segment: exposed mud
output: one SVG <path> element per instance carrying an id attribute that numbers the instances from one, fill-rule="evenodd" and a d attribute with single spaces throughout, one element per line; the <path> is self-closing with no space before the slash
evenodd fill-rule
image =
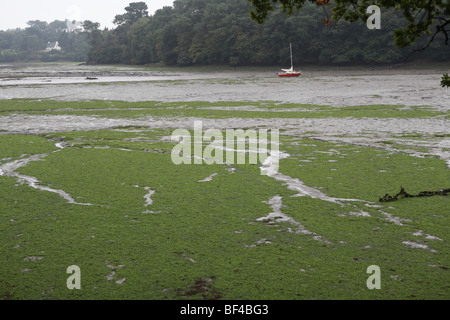
<path id="1" fill-rule="evenodd" d="M 107 265 L 106 266 L 111 269 L 112 269 L 110 273 L 106 277 L 107 281 L 113 281 L 115 277 L 117 271 L 122 268 L 126 266 L 124 265 L 114 266 L 107 263 Z M 123 284 L 126 280 L 126 278 L 122 278 L 115 281 L 116 284 Z"/>
<path id="2" fill-rule="evenodd" d="M 339 69 L 327 70 L 303 70 L 304 76 L 299 79 L 280 79 L 275 76 L 276 70 L 272 72 L 255 71 L 215 72 L 182 72 L 146 71 L 138 68 L 89 66 L 78 66 L 71 64 L 30 64 L 26 65 L 0 65 L 0 104 L 2 99 L 27 98 L 50 99 L 66 101 L 100 100 L 153 101 L 173 102 L 178 101 L 260 101 L 267 100 L 288 103 L 340 106 L 377 105 L 431 106 L 435 110 L 450 111 L 450 90 L 439 87 L 440 77 L 449 70 L 366 69 L 354 70 Z M 262 128 L 282 130 L 284 135 L 304 136 L 325 141 L 380 148 L 390 152 L 403 152 L 418 157 L 435 155 L 450 164 L 450 119 L 444 117 L 426 118 L 397 118 L 393 119 L 361 118 L 248 119 L 234 118 L 225 119 L 171 118 L 148 117 L 137 119 L 114 119 L 89 116 L 12 114 L 4 116 L 0 115 L 0 134 L 38 134 L 56 132 L 97 130 L 129 126 L 139 126 L 153 128 L 194 129 L 194 121 L 201 120 L 205 129 Z M 359 199 L 344 199 L 331 197 L 314 188 L 307 186 L 299 179 L 283 175 L 277 171 L 277 160 L 290 156 L 282 152 L 271 154 L 261 166 L 268 176 L 282 182 L 298 196 L 305 196 L 349 207 L 349 216 L 372 217 L 355 204 L 376 205 Z M 46 154 L 17 159 L 12 159 L 0 166 L 0 175 L 14 177 L 36 189 L 56 193 L 71 204 L 90 205 L 78 203 L 66 192 L 44 186 L 35 178 L 19 174 L 15 171 L 33 161 L 39 161 L 45 158 Z M 292 224 L 291 232 L 309 234 L 322 241 L 320 236 L 306 229 L 299 223 L 282 212 L 282 197 L 275 196 L 267 202 L 274 212 L 258 220 L 270 223 L 285 222 Z M 394 139 L 400 144 L 412 147 L 400 150 L 381 141 L 408 134 L 423 135 L 423 139 Z M 398 218 L 377 208 L 380 217 L 401 227 L 411 220 Z M 155 191 L 148 187 L 142 187 L 148 192 L 144 197 L 146 208 L 152 204 Z M 428 246 L 406 240 L 403 244 L 409 247 L 431 250 Z M 413 235 L 428 240 L 440 240 L 419 230 Z M 233 107 L 226 110 L 256 111 L 260 109 L 250 106 Z M 213 175 L 198 182 L 207 182 L 213 179 Z M 421 146 L 428 151 L 418 151 Z M 88 77 L 97 79 L 88 81 Z M 234 168 L 228 168 L 232 174 Z"/>
<path id="3" fill-rule="evenodd" d="M 433 137 L 440 134 L 438 132 L 432 133 L 431 132 L 425 133 L 419 130 L 412 133 L 424 134 L 423 139 L 410 139 L 394 137 L 382 134 L 376 133 L 371 137 L 367 137 L 327 136 L 322 135 L 316 137 L 312 136 L 309 138 L 335 143 L 342 143 L 360 146 L 382 149 L 392 153 L 403 153 L 414 157 L 423 158 L 431 156 L 435 156 L 445 161 L 448 167 L 450 168 L 450 138 L 445 138 Z M 395 144 L 401 145 L 401 149 L 397 149 Z M 389 143 L 385 143 L 387 137 L 391 142 Z M 427 151 L 418 151 L 419 147 Z M 450 125 L 445 132 L 449 133 Z M 401 133 L 396 133 L 396 135 L 401 135 Z"/>
<path id="4" fill-rule="evenodd" d="M 334 106 L 372 104 L 430 105 L 434 107 L 449 110 L 450 91 L 440 87 L 440 77 L 449 70 L 441 69 L 418 70 L 377 68 L 353 70 L 338 68 L 331 68 L 322 71 L 305 69 L 303 79 L 281 79 L 275 76 L 277 71 L 247 71 L 191 72 L 147 71 L 137 68 L 130 68 L 91 66 L 79 66 L 70 64 L 7 65 L 0 68 L 0 99 L 25 98 L 48 98 L 74 101 L 91 99 L 137 101 L 259 101 L 264 100 Z M 86 80 L 86 77 L 97 77 L 98 81 Z"/>
<path id="5" fill-rule="evenodd" d="M 433 135 L 438 134 L 449 133 L 450 120 L 435 118 L 401 119 L 389 119 L 367 118 L 358 119 L 346 118 L 329 118 L 311 119 L 307 118 L 289 119 L 274 118 L 270 119 L 260 119 L 256 118 L 248 119 L 235 118 L 223 119 L 177 118 L 164 118 L 148 117 L 137 119 L 106 118 L 86 116 L 60 115 L 23 115 L 15 114 L 7 116 L 0 116 L 0 130 L 11 133 L 27 133 L 36 134 L 52 132 L 77 131 L 109 129 L 122 126 L 145 126 L 151 128 L 182 128 L 193 129 L 195 120 L 202 121 L 204 129 L 213 128 L 217 129 L 258 127 L 263 128 L 284 130 L 284 134 L 291 135 L 302 135 L 309 132 L 316 132 L 324 136 L 349 136 L 375 134 L 379 137 L 412 133 Z M 446 146 L 448 142 L 443 142 Z"/>
<path id="6" fill-rule="evenodd" d="M 280 173 L 269 175 L 275 179 L 282 182 L 286 184 L 288 189 L 298 192 L 295 196 L 301 197 L 306 196 L 313 198 L 338 204 L 343 205 L 344 202 L 365 202 L 367 201 L 356 199 L 347 199 L 330 197 L 326 195 L 320 191 L 314 188 L 306 186 L 303 182 L 296 178 L 293 178 Z"/>
<path id="7" fill-rule="evenodd" d="M 151 206 L 153 203 L 152 196 L 157 192 L 148 187 L 141 187 L 137 185 L 133 186 L 136 188 L 142 188 L 148 192 L 144 197 L 145 203 L 145 207 Z"/>
<path id="8" fill-rule="evenodd" d="M 303 197 L 305 196 L 337 204 L 348 207 L 350 206 L 348 216 L 365 217 L 372 217 L 371 214 L 359 208 L 355 203 L 362 203 L 367 207 L 375 208 L 384 219 L 399 226 L 405 226 L 404 222 L 411 222 L 411 220 L 397 217 L 389 213 L 384 212 L 379 205 L 369 201 L 358 199 L 351 199 L 331 197 L 323 193 L 318 189 L 307 186 L 299 179 L 290 177 L 279 172 L 271 167 L 265 167 L 266 174 L 271 177 L 286 184 L 287 188 L 297 192 L 293 197 Z M 282 212 L 282 197 L 278 195 L 272 198 L 267 202 L 271 207 L 273 211 L 266 216 L 257 219 L 257 221 L 273 224 L 277 222 L 287 222 L 294 226 L 294 229 L 288 228 L 289 232 L 314 235 L 314 240 L 329 243 L 328 241 L 324 240 L 322 236 L 308 230 L 293 218 L 288 216 Z M 430 248 L 426 245 L 417 244 L 413 242 L 404 241 L 403 244 L 413 248 L 421 248 L 436 252 L 436 250 Z M 443 240 L 435 236 L 424 234 L 421 229 L 412 234 L 415 236 L 422 236 L 429 240 Z M 282 152 L 282 156 L 276 154 L 277 161 L 282 158 L 287 158 L 291 155 Z M 271 154 L 268 158 L 269 159 L 275 155 Z M 268 162 L 272 164 L 273 160 Z"/>
<path id="9" fill-rule="evenodd" d="M 274 224 L 284 222 L 291 224 L 294 228 L 288 228 L 288 232 L 296 233 L 298 234 L 313 235 L 315 240 L 327 243 L 330 243 L 324 239 L 320 236 L 315 233 L 308 230 L 300 223 L 293 218 L 283 213 L 281 209 L 283 207 L 282 200 L 282 196 L 276 195 L 267 202 L 271 207 L 273 211 L 264 217 L 259 218 L 255 221 L 261 222 L 265 222 L 269 224 Z"/>
<path id="10" fill-rule="evenodd" d="M 30 64 L 16 65 L 12 64 L 0 66 L 0 99 L 25 98 L 38 98 L 75 101 L 97 99 L 135 101 L 256 101 L 267 100 L 291 103 L 338 106 L 379 104 L 424 105 L 446 111 L 450 110 L 450 91 L 439 86 L 440 78 L 446 69 L 423 70 L 378 68 L 354 70 L 334 68 L 327 70 L 304 70 L 304 77 L 300 79 L 278 79 L 273 72 L 256 71 L 188 72 L 149 71 L 131 67 L 93 66 L 66 64 Z M 153 128 L 192 128 L 195 120 L 202 120 L 205 129 L 247 128 L 254 127 L 284 130 L 284 134 L 301 135 L 315 131 L 318 137 L 327 138 L 365 136 L 368 145 L 374 145 L 374 138 L 411 133 L 430 135 L 449 133 L 450 119 L 442 118 L 387 119 L 365 118 L 286 119 L 241 119 L 237 118 L 223 119 L 164 118 L 149 117 L 138 119 L 107 119 L 98 117 L 59 115 L 17 115 L 0 116 L 0 129 L 6 133 L 40 134 L 46 132 L 107 129 L 122 126 L 147 126 Z M 449 139 L 442 139 L 432 151 L 450 164 Z M 98 77 L 98 82 L 84 79 L 88 76 Z M 256 110 L 252 106 L 234 109 Z M 90 85 L 78 83 L 85 80 Z M 350 143 L 359 143 L 354 138 Z M 42 78 L 48 79 L 42 84 Z"/>
<path id="11" fill-rule="evenodd" d="M 22 84 L 27 82 L 20 82 L 26 79 L 36 79 L 35 83 L 41 83 L 40 79 L 55 79 L 57 84 L 59 79 L 66 79 L 63 83 L 77 82 L 79 78 L 92 78 L 94 79 L 123 77 L 128 78 L 136 77 L 143 78 L 150 77 L 177 76 L 178 74 L 174 72 L 152 71 L 146 71 L 138 68 L 113 66 L 100 66 L 71 63 L 13 63 L 0 65 L 0 81 L 5 81 L 1 85 L 16 84 Z"/>
<path id="12" fill-rule="evenodd" d="M 403 241 L 403 244 L 407 246 L 407 247 L 414 248 L 422 249 L 431 251 L 432 252 L 436 252 L 436 250 L 430 248 L 428 245 L 416 243 L 417 242 L 407 241 Z"/>
<path id="13" fill-rule="evenodd" d="M 217 176 L 217 173 L 213 174 L 210 175 L 210 176 L 204 179 L 196 181 L 199 182 L 207 182 L 212 181 L 215 176 Z"/>

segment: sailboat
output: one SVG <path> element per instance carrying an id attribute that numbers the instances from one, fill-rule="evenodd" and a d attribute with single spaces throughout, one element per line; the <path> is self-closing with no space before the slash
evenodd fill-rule
<path id="1" fill-rule="evenodd" d="M 290 44 L 290 48 L 291 64 L 291 68 L 289 69 L 280 69 L 284 72 L 282 73 L 277 73 L 278 77 L 301 77 L 301 72 L 294 71 L 293 61 L 292 44 Z"/>

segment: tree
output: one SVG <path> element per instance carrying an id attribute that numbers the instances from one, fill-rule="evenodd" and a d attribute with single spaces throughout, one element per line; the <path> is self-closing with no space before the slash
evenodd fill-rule
<path id="1" fill-rule="evenodd" d="M 437 35 L 442 34 L 445 39 L 445 44 L 449 46 L 450 18 L 450 1 L 446 0 L 346 0 L 249 0 L 254 7 L 250 14 L 252 19 L 262 24 L 267 18 L 269 13 L 274 10 L 275 5 L 280 4 L 286 14 L 292 14 L 294 10 L 301 10 L 306 1 L 316 4 L 327 12 L 327 8 L 332 7 L 331 11 L 333 19 L 338 20 L 342 19 L 352 22 L 359 20 L 367 21 L 368 16 L 366 10 L 371 5 L 375 5 L 385 9 L 392 9 L 401 12 L 408 22 L 406 26 L 395 31 L 395 41 L 397 45 L 402 48 L 412 45 L 415 41 L 423 35 L 428 35 L 429 41 L 426 47 L 433 41 Z M 325 23 L 331 23 L 328 14 L 324 20 Z M 432 30 L 433 26 L 435 29 L 434 33 Z"/>
<path id="2" fill-rule="evenodd" d="M 73 61 L 85 61 L 89 50 L 89 45 L 87 39 L 87 33 L 77 32 L 70 32 L 65 21 L 56 20 L 49 23 L 38 20 L 27 21 L 28 26 L 24 29 L 18 28 L 5 31 L 0 31 L 0 62 L 11 62 L 21 60 L 29 60 L 56 61 L 61 59 Z M 54 42 L 58 41 L 63 50 L 59 52 L 45 52 L 48 42 Z M 96 29 L 91 27 L 90 31 Z M 91 21 L 91 26 L 95 25 Z M 89 23 L 87 28 L 89 31 Z M 97 30 L 99 35 L 100 30 Z"/>
<path id="3" fill-rule="evenodd" d="M 101 41 L 102 35 L 101 31 L 99 30 L 100 24 L 89 20 L 85 20 L 83 23 L 84 34 L 86 35 L 88 42 L 91 47 L 91 49 L 88 54 L 88 62 L 97 62 L 97 56 L 98 58 L 97 52 Z"/>
<path id="4" fill-rule="evenodd" d="M 285 67 L 290 67 L 289 42 L 295 48 L 294 64 L 299 65 L 323 63 L 328 64 L 371 64 L 400 63 L 410 51 L 426 45 L 423 37 L 410 47 L 402 49 L 395 45 L 393 32 L 408 23 L 401 12 L 393 9 L 383 10 L 382 21 L 382 30 L 375 31 L 367 29 L 365 21 L 331 23 L 331 17 L 323 23 L 324 13 L 326 17 L 334 7 L 327 2 L 305 0 L 301 10 L 293 10 L 287 18 L 279 1 L 273 7 L 273 12 L 269 12 L 264 23 L 258 24 L 249 18 L 249 14 L 254 8 L 250 1 L 234 0 L 175 0 L 172 7 L 167 6 L 157 11 L 152 16 L 146 16 L 146 5 L 141 3 L 132 3 L 125 9 L 127 13 L 116 16 L 117 27 L 110 30 L 100 30 L 93 23 L 85 25 L 85 37 L 90 40 L 91 48 L 88 63 L 109 63 L 142 64 L 163 62 L 167 65 L 227 65 L 234 66 L 267 65 Z M 428 58 L 435 61 L 448 58 L 443 41 L 435 41 L 427 52 L 417 53 L 416 58 Z"/>
<path id="5" fill-rule="evenodd" d="M 91 20 L 86 20 L 83 22 L 83 26 L 84 32 L 90 36 L 90 39 L 88 40 L 92 40 L 95 45 L 95 42 L 97 42 L 93 40 L 98 40 L 97 38 L 101 32 L 99 29 L 100 25 L 99 23 L 90 21 Z"/>
<path id="6" fill-rule="evenodd" d="M 108 38 L 107 47 L 115 51 L 114 60 L 119 59 L 127 63 L 135 63 L 137 62 L 136 58 L 141 61 L 145 54 L 140 53 L 136 54 L 140 57 L 137 57 L 133 48 L 137 48 L 135 39 L 137 34 L 131 28 L 142 19 L 148 19 L 148 8 L 146 2 L 135 2 L 124 8 L 126 12 L 125 14 L 116 15 L 113 23 L 117 25 L 117 28 L 113 30 L 113 34 L 110 34 Z M 143 30 L 147 29 L 143 26 L 141 20 L 141 26 L 137 29 Z M 133 34 L 133 38 L 129 36 Z M 143 37 L 139 36 L 137 37 L 141 38 Z M 111 64 L 113 61 L 109 61 Z"/>
<path id="7" fill-rule="evenodd" d="M 119 26 L 124 25 L 130 26 L 134 23 L 138 21 L 140 19 L 144 17 L 148 17 L 148 7 L 146 3 L 144 2 L 134 2 L 136 3 L 131 3 L 125 8 L 126 12 L 125 14 L 117 15 L 116 15 L 114 20 L 113 23 Z"/>
<path id="8" fill-rule="evenodd" d="M 27 21 L 28 28 L 26 29 L 34 32 L 33 33 L 37 34 L 41 34 L 46 32 L 48 29 L 48 23 L 43 21 L 37 20 Z"/>
<path id="9" fill-rule="evenodd" d="M 150 60 L 151 49 L 149 44 L 146 40 L 151 31 L 149 23 L 150 18 L 145 17 L 142 18 L 132 25 L 128 31 L 128 39 L 129 44 L 128 47 L 130 63 L 135 64 L 144 64 L 145 62 Z"/>

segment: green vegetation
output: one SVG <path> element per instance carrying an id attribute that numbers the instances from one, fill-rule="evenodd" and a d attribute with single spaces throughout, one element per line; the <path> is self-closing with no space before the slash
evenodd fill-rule
<path id="1" fill-rule="evenodd" d="M 336 5 L 328 7 L 329 1 L 299 1 L 177 0 L 172 7 L 163 7 L 149 17 L 146 2 L 132 2 L 125 8 L 125 12 L 114 17 L 115 28 L 101 30 L 99 23 L 86 20 L 80 29 L 70 31 L 65 21 L 56 20 L 49 23 L 37 20 L 29 21 L 26 29 L 0 31 L 0 62 L 9 62 L 23 60 L 55 61 L 59 60 L 86 61 L 92 64 L 150 64 L 163 62 L 165 66 L 201 66 L 208 65 L 253 66 L 274 65 L 289 66 L 289 43 L 293 44 L 295 52 L 294 64 L 380 64 L 404 62 L 411 52 L 426 47 L 430 50 L 415 53 L 415 58 L 437 61 L 448 61 L 448 51 L 445 27 L 436 28 L 448 21 L 448 5 L 443 5 L 441 0 L 431 1 L 437 5 L 423 5 L 421 1 L 410 7 L 410 1 L 406 5 L 388 1 L 376 1 L 383 9 L 381 30 L 368 30 L 365 23 L 367 16 L 365 10 L 374 1 L 362 1 L 355 10 L 347 5 L 355 1 L 336 1 Z M 49 41 L 58 41 L 62 51 L 44 52 Z M 334 9 L 336 23 L 331 23 L 330 10 Z M 431 29 L 438 31 L 431 36 L 420 38 L 421 35 L 429 33 Z M 255 20 L 265 24 L 258 24 L 250 18 L 250 11 Z M 285 12 L 291 13 L 286 18 Z"/>
<path id="2" fill-rule="evenodd" d="M 291 155 L 280 163 L 280 173 L 300 180 L 330 197 L 353 199 L 340 204 L 306 196 L 299 197 L 283 182 L 261 174 L 257 165 L 173 165 L 170 152 L 176 144 L 169 139 L 173 130 L 142 127 L 120 127 L 108 130 L 47 133 L 35 136 L 23 135 L 0 135 L 0 165 L 34 154 L 47 155 L 16 170 L 20 174 L 36 177 L 41 185 L 67 192 L 78 202 L 92 205 L 70 204 L 58 194 L 35 189 L 11 176 L 0 176 L 0 299 L 305 299 L 448 299 L 448 217 L 449 197 L 437 197 L 408 199 L 380 205 L 377 199 L 387 193 L 394 193 L 402 186 L 413 193 L 428 189 L 435 190 L 448 187 L 450 172 L 444 161 L 429 157 L 419 158 L 381 149 L 321 141 L 305 137 L 281 136 L 281 149 Z M 2 101 L 1 110 L 5 112 L 40 113 L 104 112 L 104 116 L 117 115 L 106 108 L 122 108 L 120 116 L 131 117 L 142 108 L 142 115 L 153 110 L 172 110 L 183 105 L 187 109 L 176 109 L 181 117 L 189 110 L 198 115 L 208 107 L 225 103 L 179 103 L 98 101 L 70 102 L 27 100 Z M 262 109 L 285 110 L 301 108 L 330 116 L 354 112 L 386 111 L 387 106 L 349 107 L 333 112 L 329 106 L 296 105 L 266 101 L 252 104 Z M 275 196 L 281 196 L 281 211 L 296 222 L 268 222 L 257 221 L 275 210 L 267 202 Z M 367 267 L 378 264 L 382 271 L 381 290 L 367 290 Z M 66 268 L 75 264 L 81 268 L 81 290 L 68 290 Z M 403 138 L 416 139 L 428 137 L 403 135 L 384 139 L 389 146 L 399 147 Z M 248 106 L 250 102 L 234 102 L 230 106 Z M 402 112 L 403 107 L 390 106 L 392 112 Z M 415 112 L 433 112 L 425 108 L 410 109 Z M 146 199 L 150 189 L 154 191 L 149 204 Z M 55 142 L 61 143 L 64 149 L 56 149 Z M 211 181 L 199 182 L 214 174 Z M 247 114 L 236 110 L 239 116 Z"/>
<path id="3" fill-rule="evenodd" d="M 450 87 L 450 76 L 448 74 L 444 74 L 441 81 L 441 86 L 444 87 L 448 87 L 446 88 Z"/>
<path id="4" fill-rule="evenodd" d="M 449 120 L 450 112 L 432 106 L 374 105 L 339 106 L 281 103 L 276 101 L 174 102 L 149 101 L 137 102 L 95 100 L 63 101 L 40 99 L 0 100 L 0 116 L 89 116 L 105 124 L 102 130 L 59 132 L 60 128 L 41 129 L 40 134 L 0 132 L 0 300 L 115 300 L 138 299 L 162 300 L 287 300 L 335 299 L 348 300 L 449 300 L 449 196 L 410 198 L 388 203 L 378 202 L 381 196 L 395 193 L 403 187 L 411 193 L 449 188 L 450 174 L 449 163 L 439 157 L 438 152 L 449 152 L 440 142 L 449 137 L 448 132 L 428 133 L 411 131 L 394 133 L 365 131 L 357 136 L 331 135 L 332 131 L 315 126 L 311 131 L 284 130 L 281 119 L 331 119 L 329 123 L 367 118 Z M 269 8 L 265 24 L 256 24 L 247 17 L 252 7 L 251 2 L 236 0 L 176 0 L 173 7 L 166 7 L 149 16 L 144 2 L 132 3 L 114 19 L 117 28 L 101 31 L 97 22 L 85 21 L 83 32 L 65 33 L 61 21 L 50 24 L 32 20 L 27 29 L 0 32 L 0 61 L 23 59 L 58 59 L 66 55 L 43 54 L 42 38 L 60 41 L 61 46 L 79 45 L 73 53 L 73 60 L 85 55 L 90 63 L 145 64 L 151 63 L 198 68 L 213 64 L 223 66 L 284 64 L 288 60 L 285 45 L 292 42 L 297 50 L 296 63 L 389 63 L 401 61 L 410 52 L 396 48 L 392 34 L 403 22 L 395 9 L 383 13 L 383 30 L 372 32 L 359 24 L 322 22 L 322 12 L 310 1 L 251 1 L 262 5 L 274 2 L 293 4 L 304 3 L 302 10 L 286 17 L 281 6 Z M 171 156 L 176 143 L 171 138 L 174 127 L 156 128 L 143 121 L 137 126 L 112 126 L 108 120 L 124 119 L 122 123 L 137 123 L 150 117 L 169 122 L 175 119 L 186 125 L 195 118 L 237 120 L 249 128 L 253 119 L 277 120 L 280 131 L 280 150 L 288 156 L 280 160 L 279 175 L 261 175 L 260 164 L 212 164 L 174 165 Z M 161 88 L 193 81 L 238 86 L 252 80 L 208 80 L 160 81 Z M 81 268 L 81 290 L 69 290 L 67 268 L 73 264 Z M 369 290 L 367 268 L 374 265 L 381 268 L 381 290 Z M 443 43 L 433 42 L 434 50 L 426 53 L 428 59 L 446 60 Z M 413 40 L 419 29 L 406 31 L 404 40 Z M 416 49 L 426 44 L 417 40 Z"/>
<path id="5" fill-rule="evenodd" d="M 6 135 L 1 135 L 0 142 L 0 163 L 1 165 L 2 159 L 18 157 L 22 155 L 27 155 L 40 154 L 45 153 L 49 151 L 55 150 L 54 144 L 47 140 L 42 139 L 38 137 L 21 135 L 22 136 Z"/>
<path id="6" fill-rule="evenodd" d="M 450 2 L 443 0 L 432 0 L 425 2 L 418 0 L 412 0 L 405 2 L 399 2 L 387 0 L 321 0 L 248 0 L 253 4 L 254 8 L 251 13 L 251 18 L 261 23 L 267 19 L 269 12 L 274 11 L 275 5 L 281 4 L 282 9 L 285 13 L 290 14 L 297 10 L 302 10 L 307 3 L 312 3 L 324 10 L 327 14 L 324 19 L 325 24 L 330 25 L 337 21 L 343 19 L 350 22 L 361 21 L 365 23 L 371 14 L 367 10 L 368 6 L 377 5 L 380 9 L 387 10 L 394 10 L 400 12 L 407 23 L 397 27 L 394 33 L 396 44 L 400 47 L 410 46 L 419 38 L 425 35 L 429 38 L 427 42 L 432 43 L 437 35 L 442 36 L 441 40 L 448 46 L 448 31 L 445 27 L 450 24 Z M 331 20 L 330 14 L 332 17 L 335 21 Z"/>
<path id="7" fill-rule="evenodd" d="M 294 61 L 295 65 L 316 64 L 380 64 L 404 62 L 406 57 L 414 50 L 424 47 L 427 43 L 426 39 L 420 39 L 408 49 L 401 49 L 395 45 L 394 31 L 405 26 L 408 22 L 400 10 L 391 9 L 382 11 L 382 30 L 368 30 L 364 21 L 341 21 L 337 24 L 328 25 L 323 23 L 324 11 L 311 1 L 304 3 L 302 10 L 293 12 L 287 18 L 281 5 L 272 6 L 273 12 L 266 12 L 267 16 L 263 25 L 250 20 L 249 13 L 255 8 L 250 1 L 232 0 L 179 0 L 174 2 L 173 7 L 164 7 L 148 17 L 147 8 L 144 2 L 131 3 L 125 10 L 125 14 L 118 14 L 115 20 L 117 27 L 111 30 L 99 30 L 99 24 L 91 21 L 85 21 L 84 26 L 91 48 L 88 58 L 88 63 L 99 64 L 115 64 L 119 63 L 136 64 L 163 63 L 169 66 L 218 65 L 240 66 L 273 65 L 290 66 L 289 43 L 293 45 L 295 52 Z M 415 54 L 416 58 L 440 61 L 448 60 L 448 52 L 443 35 L 439 34 L 430 46 L 431 50 Z M 268 1 L 251 1 L 264 6 Z M 285 3 L 306 2 L 302 1 L 281 1 Z"/>
<path id="8" fill-rule="evenodd" d="M 86 36 L 78 30 L 70 32 L 65 21 L 56 20 L 52 22 L 48 23 L 44 21 L 34 20 L 28 22 L 28 27 L 24 29 L 17 28 L 12 30 L 0 31 L 0 62 L 5 62 L 39 60 L 46 62 L 62 60 L 77 61 L 86 61 L 89 48 Z M 45 52 L 48 42 L 55 42 L 57 41 L 62 50 L 57 51 Z"/>
<path id="9" fill-rule="evenodd" d="M 272 101 L 265 101 L 257 102 L 253 101 L 233 102 L 174 102 L 166 103 L 154 101 L 138 102 L 112 101 L 83 101 L 79 102 L 47 100 L 24 99 L 13 99 L 0 102 L 0 114 L 16 113 L 39 114 L 58 114 L 98 116 L 106 118 L 144 118 L 148 116 L 173 117 L 191 117 L 224 119 L 236 117 L 241 118 L 345 118 L 349 117 L 356 118 L 416 118 L 446 116 L 450 116 L 449 112 L 435 110 L 428 106 L 418 106 L 408 107 L 397 105 L 375 105 L 340 107 L 332 107 L 328 106 L 284 104 Z M 245 110 L 238 107 L 255 107 L 255 110 Z"/>

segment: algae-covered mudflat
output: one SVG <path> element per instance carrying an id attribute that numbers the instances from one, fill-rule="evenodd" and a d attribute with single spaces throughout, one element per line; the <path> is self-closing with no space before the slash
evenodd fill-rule
<path id="1" fill-rule="evenodd" d="M 322 73 L 284 82 L 266 72 L 254 71 L 184 74 L 179 70 L 172 80 L 127 79 L 131 70 L 111 67 L 120 81 L 97 83 L 19 83 L 0 87 L 0 203 L 0 299 L 93 299 L 208 300 L 415 299 L 449 299 L 449 196 L 404 198 L 391 202 L 378 201 L 387 193 L 394 196 L 403 187 L 410 194 L 450 188 L 450 115 L 448 90 L 432 86 L 439 75 L 429 71 L 399 83 L 399 76 L 388 73 L 336 73 L 330 83 Z M 195 125 L 203 123 L 203 133 L 210 129 L 225 137 L 228 129 L 279 130 L 277 146 L 282 155 L 277 173 L 262 175 L 261 164 L 229 162 L 174 164 L 173 151 L 178 142 L 171 137 L 179 128 L 195 137 Z M 68 288 L 69 266 L 78 266 L 80 289 Z M 329 100 L 326 91 L 301 91 L 322 84 L 331 90 Z M 81 72 L 107 72 L 96 67 L 83 66 Z M 371 265 L 379 268 L 378 279 L 370 271 Z M 205 152 L 210 143 L 204 143 L 198 150 Z M 287 89 L 292 91 L 284 99 L 280 93 Z M 373 87 L 364 84 L 369 78 L 375 81 Z M 132 70 L 135 78 L 141 70 Z M 395 88 L 385 85 L 398 82 Z M 326 97 L 318 104 L 318 96 Z"/>

